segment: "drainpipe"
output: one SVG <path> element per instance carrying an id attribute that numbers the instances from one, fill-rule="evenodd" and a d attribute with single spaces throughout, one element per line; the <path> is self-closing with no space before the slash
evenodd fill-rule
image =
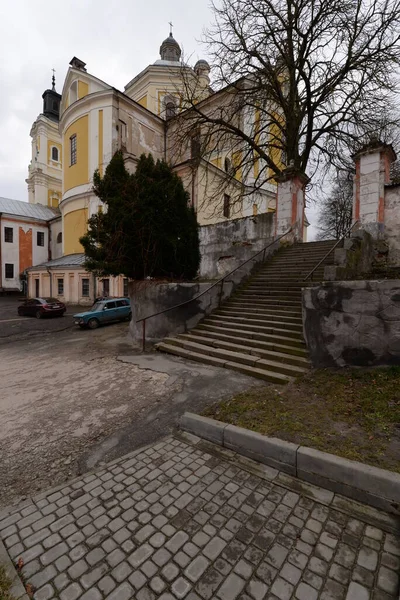
<path id="1" fill-rule="evenodd" d="M 47 223 L 48 231 L 48 259 L 49 261 L 52 259 L 51 246 L 51 228 L 49 223 Z"/>
<path id="2" fill-rule="evenodd" d="M 2 288 L 2 275 L 3 271 L 2 262 L 2 256 L 1 231 L 1 220 L 2 214 L 0 211 L 0 292 Z"/>
<path id="3" fill-rule="evenodd" d="M 53 297 L 52 290 L 52 278 L 51 271 L 49 267 L 46 268 L 46 269 L 49 275 L 50 281 L 50 297 Z"/>
<path id="4" fill-rule="evenodd" d="M 167 159 L 167 121 L 165 121 L 164 124 L 164 160 L 166 163 Z"/>

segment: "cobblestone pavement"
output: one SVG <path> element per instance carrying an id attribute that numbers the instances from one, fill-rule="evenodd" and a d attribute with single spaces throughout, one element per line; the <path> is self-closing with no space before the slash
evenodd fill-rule
<path id="1" fill-rule="evenodd" d="M 62 600 L 156 600 L 290 600 L 388 600 L 397 598 L 400 561 L 400 540 L 391 528 L 395 520 L 383 514 L 381 528 L 367 523 L 377 511 L 366 509 L 364 521 L 359 516 L 363 513 L 337 509 L 341 506 L 331 492 L 302 484 L 267 467 L 243 460 L 232 453 L 188 437 L 177 437 L 168 439 L 111 463 L 100 470 L 40 496 L 0 516 L 1 537 L 13 561 L 23 560 L 22 576 L 36 589 L 34 600 L 58 598 Z M 296 485 L 302 487 L 303 493 L 293 491 Z M 343 506 L 352 506 L 352 502 L 342 501 Z"/>

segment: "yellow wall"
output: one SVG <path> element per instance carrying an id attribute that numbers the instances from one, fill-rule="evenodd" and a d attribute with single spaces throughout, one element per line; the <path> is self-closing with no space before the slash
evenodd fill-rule
<path id="1" fill-rule="evenodd" d="M 237 151 L 233 153 L 232 158 L 232 163 L 235 169 L 235 178 L 239 181 L 243 180 L 242 179 L 242 170 L 240 165 L 241 165 L 243 158 L 242 151 Z"/>
<path id="2" fill-rule="evenodd" d="M 57 148 L 59 153 L 59 163 L 62 163 L 62 145 L 58 143 L 51 140 L 48 140 L 48 146 L 47 150 L 48 160 L 48 164 L 50 164 L 51 158 L 51 149 L 53 146 Z"/>
<path id="3" fill-rule="evenodd" d="M 99 110 L 98 117 L 98 165 L 99 171 L 102 176 L 103 172 L 103 110 Z"/>
<path id="4" fill-rule="evenodd" d="M 63 163 L 64 181 L 64 186 L 63 193 L 72 188 L 89 182 L 88 130 L 88 114 L 77 120 L 68 127 L 65 132 L 63 138 L 63 144 L 66 151 L 66 158 Z M 77 161 L 75 165 L 70 166 L 70 137 L 75 134 L 77 137 Z"/>
<path id="5" fill-rule="evenodd" d="M 48 190 L 48 206 L 53 208 L 57 208 L 59 205 L 61 193 L 58 191 L 52 190 Z"/>
<path id="6" fill-rule="evenodd" d="M 89 87 L 87 83 L 79 80 L 78 83 L 78 99 L 80 99 L 89 94 Z"/>
<path id="7" fill-rule="evenodd" d="M 64 245 L 64 255 L 79 253 L 83 252 L 83 248 L 79 242 L 79 238 L 87 232 L 87 226 L 88 212 L 86 208 L 75 210 L 64 215 L 63 227 Z"/>
<path id="8" fill-rule="evenodd" d="M 146 108 L 147 108 L 147 95 L 144 96 L 139 100 L 138 101 L 139 104 Z"/>
<path id="9" fill-rule="evenodd" d="M 218 168 L 221 169 L 222 167 L 222 158 L 220 157 L 217 158 L 213 159 L 212 158 L 211 163 L 214 165 Z"/>

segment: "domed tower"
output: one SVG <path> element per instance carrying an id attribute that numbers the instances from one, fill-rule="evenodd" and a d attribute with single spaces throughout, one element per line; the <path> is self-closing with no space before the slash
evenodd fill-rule
<path id="1" fill-rule="evenodd" d="M 201 59 L 202 60 L 198 60 L 194 67 L 195 74 L 197 75 L 201 88 L 208 88 L 210 85 L 210 79 L 209 75 L 211 70 L 209 63 L 205 60 Z"/>
<path id="2" fill-rule="evenodd" d="M 54 121 L 59 121 L 59 115 L 61 99 L 61 95 L 56 92 L 55 85 L 55 77 L 53 71 L 52 82 L 52 89 L 48 89 L 44 92 L 42 96 L 43 100 L 43 114 L 48 118 Z"/>
<path id="3" fill-rule="evenodd" d="M 160 52 L 161 60 L 172 62 L 179 62 L 182 54 L 181 49 L 177 41 L 175 40 L 171 30 L 169 37 L 165 39 L 162 43 L 160 47 Z"/>

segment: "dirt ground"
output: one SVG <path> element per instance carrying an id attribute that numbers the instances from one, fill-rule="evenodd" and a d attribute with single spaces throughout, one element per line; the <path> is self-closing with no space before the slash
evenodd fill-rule
<path id="1" fill-rule="evenodd" d="M 64 481 L 98 465 L 166 435 L 174 428 L 184 410 L 201 411 L 209 404 L 254 385 L 254 380 L 225 370 L 208 367 L 157 354 L 141 356 L 132 346 L 127 323 L 114 324 L 92 331 L 79 329 L 71 324 L 62 330 L 53 329 L 67 322 L 68 317 L 63 317 L 58 324 L 31 319 L 24 323 L 25 331 L 6 336 L 0 348 L 0 507 Z M 6 325 L 0 318 L 0 339 Z M 38 323 L 42 330 L 37 330 Z"/>

